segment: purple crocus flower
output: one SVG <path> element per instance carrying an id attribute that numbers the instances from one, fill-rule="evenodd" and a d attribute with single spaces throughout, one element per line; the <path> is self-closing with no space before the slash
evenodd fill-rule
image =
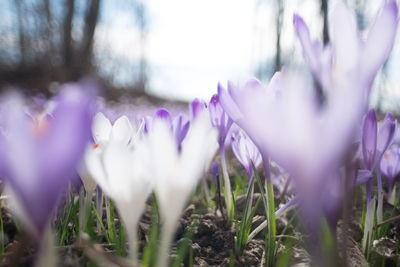
<path id="1" fill-rule="evenodd" d="M 228 116 L 227 115 L 223 109 L 220 103 L 218 94 L 214 94 L 216 95 L 213 95 L 209 103 L 209 107 L 210 119 L 213 126 L 218 129 L 219 133 L 219 137 L 218 139 L 219 145 L 223 147 L 225 143 L 225 140 L 228 134 L 228 132 L 233 123 L 232 119 Z M 218 87 L 222 87 L 219 84 Z"/>
<path id="2" fill-rule="evenodd" d="M 180 152 L 182 143 L 186 136 L 189 129 L 190 123 L 184 116 L 185 115 L 180 115 L 174 118 L 173 119 L 169 112 L 165 109 L 158 109 L 153 116 L 153 117 L 150 121 L 149 117 L 146 122 L 147 129 L 147 133 L 150 126 L 150 129 L 155 122 L 156 121 L 164 121 L 170 128 L 178 146 L 178 152 L 179 150 Z"/>
<path id="3" fill-rule="evenodd" d="M 325 205 L 331 195 L 336 199 L 336 193 L 330 194 L 322 194 L 329 186 L 326 179 L 336 173 L 353 139 L 354 134 L 364 109 L 364 103 L 359 93 L 362 93 L 352 79 L 345 81 L 327 94 L 322 108 L 314 93 L 313 83 L 297 73 L 285 69 L 282 73 L 276 73 L 266 88 L 257 79 L 251 79 L 243 86 L 238 86 L 228 83 L 228 92 L 220 86 L 219 91 L 221 105 L 234 122 L 245 131 L 258 148 L 264 161 L 264 165 L 267 172 L 269 167 L 269 156 L 289 173 L 295 183 L 300 202 L 303 208 L 303 216 L 312 231 L 317 234 L 321 216 L 329 205 Z M 322 202 L 321 197 L 326 198 Z"/>
<path id="4" fill-rule="evenodd" d="M 361 143 L 362 147 L 362 154 L 363 158 L 362 165 L 364 169 L 370 171 L 370 178 L 374 175 L 372 174 L 376 167 L 380 168 L 378 164 L 380 162 L 383 155 L 390 144 L 394 136 L 396 125 L 395 119 L 393 117 L 390 113 L 386 115 L 382 123 L 378 126 L 374 109 L 371 109 L 365 117 L 364 122 L 362 134 L 362 139 Z M 367 202 L 372 198 L 371 189 L 371 183 L 370 179 L 367 182 Z M 378 177 L 378 183 L 379 191 L 381 191 L 381 184 L 380 177 Z"/>
<path id="5" fill-rule="evenodd" d="M 178 146 L 178 150 L 181 151 L 181 146 L 182 142 L 186 136 L 187 133 L 189 129 L 190 123 L 183 115 L 180 115 L 174 119 L 173 122 L 173 134 L 176 140 Z"/>
<path id="6" fill-rule="evenodd" d="M 375 112 L 372 108 L 367 114 L 364 121 L 363 131 L 362 138 L 362 151 L 364 163 L 364 168 L 373 171 L 377 165 L 380 161 L 382 156 L 390 144 L 394 136 L 396 124 L 395 120 L 391 113 L 387 114 L 384 119 L 383 122 L 379 123 L 377 122 Z"/>
<path id="7" fill-rule="evenodd" d="M 91 135 L 91 125 L 93 114 L 93 102 L 95 95 L 88 84 L 68 84 L 63 87 L 55 100 L 56 106 L 52 113 L 52 118 L 37 126 L 24 116 L 24 103 L 19 95 L 9 95 L 5 103 L 6 107 L 3 112 L 5 135 L 0 137 L 0 157 L 4 163 L 1 173 L 15 194 L 16 200 L 20 205 L 26 226 L 34 236 L 39 237 L 47 226 L 60 194 L 65 190 L 68 183 L 76 174 L 76 168 L 84 152 Z"/>
<path id="8" fill-rule="evenodd" d="M 210 119 L 212 126 L 218 130 L 218 139 L 219 151 L 221 159 L 222 170 L 224 182 L 225 190 L 224 195 L 225 193 L 226 208 L 229 218 L 233 217 L 233 211 L 231 203 L 231 187 L 227 167 L 225 153 L 225 142 L 228 135 L 230 129 L 233 123 L 232 119 L 227 115 L 220 103 L 218 94 L 214 94 L 210 100 L 208 108 L 209 110 Z M 218 88 L 222 87 L 218 83 Z"/>
<path id="9" fill-rule="evenodd" d="M 396 145 L 388 149 L 384 156 L 382 158 L 380 164 L 380 168 L 382 172 L 384 178 L 385 178 L 388 185 L 388 199 L 391 199 L 392 191 L 395 180 L 395 179 L 400 173 L 400 147 Z"/>
<path id="10" fill-rule="evenodd" d="M 262 163 L 261 156 L 257 148 L 248 136 L 241 130 L 236 133 L 236 134 L 232 136 L 232 149 L 236 157 L 245 169 L 249 180 L 253 177 L 253 172 L 252 162 L 256 168 Z"/>

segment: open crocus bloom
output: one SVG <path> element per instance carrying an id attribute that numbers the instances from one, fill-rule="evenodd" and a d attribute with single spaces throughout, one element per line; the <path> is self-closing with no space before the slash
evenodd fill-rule
<path id="1" fill-rule="evenodd" d="M 324 106 L 322 108 L 313 91 L 312 83 L 307 81 L 295 72 L 286 71 L 275 74 L 267 88 L 257 80 L 251 79 L 243 87 L 237 87 L 228 82 L 228 92 L 220 87 L 219 93 L 221 104 L 229 115 L 247 134 L 257 146 L 263 157 L 269 153 L 278 164 L 289 171 L 295 171 L 299 168 L 306 173 L 314 173 L 326 168 L 339 160 L 346 150 L 364 108 L 362 101 L 359 96 L 360 92 L 356 86 L 352 87 L 350 84 L 343 88 L 338 88 L 327 95 Z"/>
<path id="2" fill-rule="evenodd" d="M 330 14 L 329 19 L 329 28 L 330 44 L 324 47 L 321 42 L 315 41 L 311 41 L 309 29 L 301 17 L 294 15 L 294 23 L 297 35 L 303 48 L 303 52 L 314 76 L 324 91 L 332 90 L 342 79 L 350 75 L 357 76 L 358 82 L 366 91 L 366 97 L 368 97 L 370 86 L 376 73 L 388 57 L 392 48 L 397 30 L 398 18 L 398 9 L 395 1 L 391 0 L 386 3 L 369 28 L 368 34 L 365 40 L 360 39 L 357 27 L 357 22 L 354 13 L 343 4 L 338 4 Z"/>
<path id="3" fill-rule="evenodd" d="M 159 253 L 159 266 L 168 266 L 167 260 L 169 244 L 172 238 L 178 220 L 187 200 L 194 189 L 205 170 L 205 167 L 209 164 L 216 149 L 217 131 L 212 127 L 207 110 L 200 110 L 191 122 L 187 133 L 181 144 L 180 149 L 174 134 L 169 114 L 164 110 L 159 110 L 153 118 L 151 125 L 148 132 L 143 138 L 142 142 L 138 142 L 136 148 L 143 161 L 148 174 L 154 180 L 154 188 L 159 202 L 160 212 L 163 223 L 161 246 Z"/>
<path id="4" fill-rule="evenodd" d="M 268 87 L 264 87 L 258 80 L 251 79 L 243 87 L 237 87 L 228 82 L 228 92 L 221 87 L 219 91 L 221 104 L 230 117 L 244 130 L 256 145 L 263 156 L 268 155 L 281 166 L 289 172 L 294 181 L 307 219 L 315 225 L 319 223 L 321 213 L 325 205 L 321 199 L 321 192 L 327 189 L 328 184 L 325 179 L 338 179 L 336 173 L 349 146 L 356 128 L 365 108 L 364 103 L 360 95 L 362 91 L 350 80 L 326 94 L 326 97 L 322 107 L 315 94 L 312 81 L 308 81 L 295 72 L 287 70 L 274 75 Z"/>
<path id="5" fill-rule="evenodd" d="M 56 105 L 50 117 L 38 124 L 24 115 L 24 104 L 22 98 L 18 95 L 9 95 L 5 103 L 5 108 L 2 114 L 4 118 L 4 135 L 0 136 L 0 156 L 3 162 L 2 175 L 10 186 L 20 207 L 17 211 L 24 217 L 23 221 L 32 234 L 39 237 L 47 226 L 59 196 L 66 187 L 71 178 L 75 175 L 75 169 L 80 161 L 90 137 L 90 129 L 93 113 L 93 100 L 95 96 L 88 86 L 77 84 L 70 84 L 64 86 L 55 100 Z"/>
<path id="6" fill-rule="evenodd" d="M 152 123 L 151 129 L 137 148 L 144 157 L 148 172 L 154 180 L 155 190 L 159 199 L 161 216 L 166 220 L 170 220 L 174 221 L 178 219 L 187 199 L 199 180 L 204 171 L 205 166 L 209 164 L 211 158 L 215 152 L 216 136 L 216 132 L 211 126 L 206 109 L 197 114 L 196 118 L 192 121 L 186 135 L 181 144 L 181 149 L 179 152 L 179 145 L 173 134 L 170 123 L 162 117 L 154 117 Z M 211 149 L 213 153 L 208 152 Z"/>
<path id="7" fill-rule="evenodd" d="M 136 148 L 136 144 L 140 142 L 139 137 L 140 131 L 133 136 L 133 128 L 127 117 L 123 116 L 116 120 L 112 127 L 110 122 L 102 113 L 98 113 L 95 118 L 93 126 L 93 135 L 96 145 L 86 151 L 85 160 L 85 164 L 89 174 L 99 185 L 105 194 L 113 200 L 118 210 L 127 231 L 130 245 L 131 245 L 131 255 L 136 261 L 136 246 L 137 226 L 141 215 L 144 209 L 145 203 L 152 189 L 152 184 L 142 162 L 142 157 Z"/>

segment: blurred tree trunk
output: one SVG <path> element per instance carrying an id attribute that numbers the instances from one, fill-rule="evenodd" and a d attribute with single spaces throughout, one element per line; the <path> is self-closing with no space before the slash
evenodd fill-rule
<path id="1" fill-rule="evenodd" d="M 81 73 L 77 75 L 87 74 L 90 70 L 92 66 L 92 58 L 94 35 L 99 15 L 100 5 L 100 0 L 91 0 L 87 5 L 86 15 L 85 20 L 85 25 L 84 32 L 81 45 L 80 54 Z"/>
<path id="2" fill-rule="evenodd" d="M 281 47 L 280 43 L 281 39 L 281 35 L 284 9 L 284 1 L 282 0 L 277 0 L 276 2 L 277 6 L 276 25 L 276 53 L 274 67 L 274 72 L 280 71 L 282 66 L 281 57 Z"/>
<path id="3" fill-rule="evenodd" d="M 323 41 L 324 45 L 328 43 L 329 41 L 328 21 L 328 0 L 321 0 L 321 6 L 320 6 L 323 19 Z"/>
<path id="4" fill-rule="evenodd" d="M 65 14 L 63 24 L 63 52 L 62 52 L 64 64 L 67 74 L 72 66 L 73 60 L 73 53 L 72 48 L 73 50 L 72 41 L 72 24 L 75 8 L 75 0 L 65 0 Z M 70 77 L 66 77 L 67 79 Z M 68 73 L 67 76 L 69 76 Z"/>
<path id="5" fill-rule="evenodd" d="M 52 77 L 51 73 L 53 68 L 52 60 L 56 55 L 56 54 L 53 41 L 54 28 L 52 12 L 51 11 L 51 7 L 50 0 L 43 0 L 43 12 L 45 16 L 46 20 L 45 31 L 45 36 L 47 44 L 47 50 L 45 54 L 45 62 L 44 62 L 47 75 Z"/>
<path id="6" fill-rule="evenodd" d="M 145 7 L 142 1 L 136 1 L 135 6 L 135 11 L 137 19 L 139 25 L 140 35 L 140 52 L 139 71 L 138 80 L 136 88 L 136 90 L 140 92 L 144 92 L 145 90 L 146 85 L 147 81 L 147 66 L 145 49 L 146 45 L 145 42 L 146 40 L 147 24 L 145 12 Z"/>
<path id="7" fill-rule="evenodd" d="M 20 54 L 20 66 L 24 66 L 26 62 L 26 48 L 27 50 L 26 44 L 24 20 L 23 15 L 24 17 L 23 7 L 24 9 L 24 4 L 22 0 L 15 0 L 14 3 L 16 8 L 16 12 L 18 27 L 19 44 Z"/>

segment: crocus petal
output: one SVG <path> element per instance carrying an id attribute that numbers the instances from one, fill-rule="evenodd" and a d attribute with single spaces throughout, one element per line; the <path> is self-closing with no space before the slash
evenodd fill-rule
<path id="1" fill-rule="evenodd" d="M 106 115 L 100 112 L 95 115 L 95 116 L 93 120 L 92 130 L 93 136 L 95 143 L 99 144 L 104 142 L 108 140 L 111 132 L 112 126 L 110 120 L 104 116 Z"/>
<path id="2" fill-rule="evenodd" d="M 62 177 L 68 177 L 71 173 L 75 172 L 75 168 L 79 162 L 86 148 L 87 143 L 91 136 L 91 128 L 94 109 L 94 92 L 87 91 L 76 83 L 75 85 L 66 85 L 58 96 L 58 104 L 53 113 L 54 118 L 51 122 L 50 128 L 48 132 L 41 140 L 41 145 L 43 149 L 42 153 L 43 157 L 39 164 L 45 168 L 42 171 L 50 177 L 56 177 L 62 174 Z M 59 157 L 61 152 L 64 157 Z"/>
<path id="3" fill-rule="evenodd" d="M 128 144 L 134 132 L 134 130 L 129 120 L 126 116 L 122 116 L 116 120 L 112 128 L 111 134 L 110 138 L 114 141 L 118 141 L 124 144 Z"/>
<path id="4" fill-rule="evenodd" d="M 212 123 L 213 126 L 218 128 L 219 126 L 220 128 L 221 124 L 225 124 L 224 120 L 223 122 L 222 120 L 223 114 L 224 112 L 219 102 L 219 98 L 217 94 L 216 94 L 212 96 L 209 103 L 209 107 L 210 119 Z"/>
<path id="5" fill-rule="evenodd" d="M 366 40 L 362 50 L 362 61 L 361 65 L 362 74 L 369 78 L 369 82 L 371 82 L 374 75 L 387 59 L 393 46 L 398 24 L 398 8 L 395 1 L 391 0 L 385 4 L 383 8 L 376 18 L 370 29 Z"/>
<path id="6" fill-rule="evenodd" d="M 232 98 L 230 94 L 219 84 L 218 87 L 218 93 L 221 104 L 223 107 L 225 112 L 227 112 L 231 118 L 235 121 L 243 119 L 243 115 L 239 108 Z"/>
<path id="7" fill-rule="evenodd" d="M 373 168 L 375 158 L 377 142 L 377 124 L 375 112 L 372 108 L 367 114 L 364 120 L 363 132 L 362 143 L 362 149 L 365 167 L 368 169 L 372 170 Z"/>
<path id="8" fill-rule="evenodd" d="M 392 145 L 391 149 L 387 150 L 383 157 L 382 158 L 380 164 L 380 166 L 382 173 L 388 184 L 393 185 L 396 176 L 400 174 L 400 152 L 398 147 L 397 146 L 393 147 Z"/>
<path id="9" fill-rule="evenodd" d="M 313 44 L 310 38 L 310 34 L 309 30 L 307 26 L 301 17 L 296 14 L 293 17 L 293 21 L 296 32 L 303 49 L 303 52 L 304 56 L 308 62 L 313 73 L 317 73 L 319 68 L 319 59 L 318 55 L 320 54 L 321 46 L 322 45 L 317 43 Z"/>
<path id="10" fill-rule="evenodd" d="M 153 117 L 153 123 L 155 119 L 156 120 L 163 120 L 168 123 L 171 128 L 172 126 L 172 120 L 171 116 L 167 110 L 163 109 L 158 109 Z"/>
<path id="11" fill-rule="evenodd" d="M 180 150 L 182 141 L 184 140 L 189 129 L 190 123 L 189 121 L 185 121 L 183 115 L 179 115 L 174 121 L 173 130 L 174 134 L 178 147 L 179 151 Z"/>
<path id="12" fill-rule="evenodd" d="M 236 157 L 246 170 L 247 174 L 251 176 L 253 172 L 252 161 L 256 168 L 257 168 L 261 162 L 261 156 L 257 148 L 250 138 L 245 135 L 241 130 L 236 135 L 232 137 L 232 149 Z"/>
<path id="13" fill-rule="evenodd" d="M 196 98 L 197 99 L 193 100 L 189 107 L 190 116 L 190 120 L 192 120 L 196 118 L 199 112 L 200 112 L 205 109 L 206 109 L 206 103 L 203 101 Z"/>
<path id="14" fill-rule="evenodd" d="M 330 33 L 330 37 L 332 40 L 332 46 L 334 53 L 336 68 L 337 70 L 346 75 L 357 67 L 358 59 L 359 46 L 359 42 L 357 30 L 357 24 L 354 13 L 349 9 L 342 3 L 336 5 L 329 17 Z"/>
<path id="15" fill-rule="evenodd" d="M 393 138 L 395 131 L 395 120 L 389 112 L 385 117 L 384 121 L 381 124 L 378 130 L 377 141 L 377 151 L 375 157 L 375 164 L 379 163 L 381 159 L 382 155 L 386 150 L 390 144 Z"/>

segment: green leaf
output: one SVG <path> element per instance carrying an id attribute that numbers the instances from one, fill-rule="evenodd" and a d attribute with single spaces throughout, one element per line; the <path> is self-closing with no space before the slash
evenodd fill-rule
<path id="1" fill-rule="evenodd" d="M 107 242 L 111 244 L 112 243 L 109 236 L 101 219 L 94 204 L 92 202 L 92 209 L 94 212 L 96 216 L 97 220 L 98 220 L 103 232 L 105 237 L 107 241 Z"/>
<path id="2" fill-rule="evenodd" d="M 276 252 L 275 245 L 276 247 L 275 240 L 276 231 L 275 212 L 274 197 L 273 190 L 271 182 L 267 179 L 265 180 L 267 188 L 267 198 L 264 192 L 263 186 L 258 173 L 253 163 L 252 164 L 253 169 L 255 177 L 258 184 L 263 202 L 266 216 L 267 223 L 267 227 L 265 244 L 265 248 L 266 254 L 265 252 L 266 262 L 267 266 L 274 266 L 275 250 Z"/>

